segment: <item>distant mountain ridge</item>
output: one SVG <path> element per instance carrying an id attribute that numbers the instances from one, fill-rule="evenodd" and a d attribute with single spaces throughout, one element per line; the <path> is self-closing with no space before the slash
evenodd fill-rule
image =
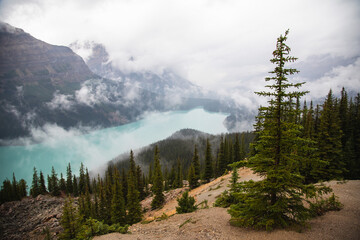
<path id="1" fill-rule="evenodd" d="M 73 42 L 69 47 L 75 52 L 80 54 L 85 52 L 84 58 L 86 63 L 92 71 L 102 77 L 119 80 L 127 84 L 134 84 L 139 86 L 142 88 L 157 94 L 164 95 L 175 95 L 181 93 L 181 97 L 193 97 L 191 98 L 205 97 L 204 92 L 200 87 L 181 77 L 168 69 L 159 74 L 149 71 L 137 71 L 125 72 L 119 69 L 111 60 L 108 52 L 103 44 L 88 41 L 82 42 Z M 132 57 L 127 61 L 132 62 L 136 61 L 136 58 Z"/>

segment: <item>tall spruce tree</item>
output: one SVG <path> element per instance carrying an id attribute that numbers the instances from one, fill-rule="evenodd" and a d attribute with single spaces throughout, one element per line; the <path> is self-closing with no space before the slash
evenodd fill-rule
<path id="1" fill-rule="evenodd" d="M 188 173 L 188 180 L 190 189 L 192 189 L 196 188 L 198 184 L 196 183 L 198 183 L 195 177 L 195 170 L 193 164 L 194 163 L 192 163 L 189 168 Z"/>
<path id="2" fill-rule="evenodd" d="M 25 180 L 24 179 L 20 179 L 18 186 L 19 196 L 21 201 L 22 198 L 27 196 L 27 184 Z"/>
<path id="3" fill-rule="evenodd" d="M 351 176 L 349 176 L 353 179 L 360 179 L 360 126 L 360 94 L 359 92 L 355 98 L 354 105 L 352 108 L 352 112 L 353 120 L 351 121 L 352 125 L 352 137 L 351 148 L 353 149 L 354 153 L 354 158 L 352 164 L 351 172 Z"/>
<path id="4" fill-rule="evenodd" d="M 45 181 L 42 171 L 40 171 L 39 180 L 39 188 L 40 194 L 46 194 L 47 192 L 46 188 Z"/>
<path id="5" fill-rule="evenodd" d="M 73 178 L 73 182 L 72 180 L 73 185 L 72 189 L 73 193 L 74 196 L 78 196 L 79 195 L 79 191 L 78 186 L 77 179 L 74 173 Z"/>
<path id="6" fill-rule="evenodd" d="M 128 182 L 127 207 L 127 223 L 132 224 L 133 224 L 140 221 L 142 216 L 141 207 L 141 205 L 139 199 L 139 193 L 135 185 L 136 183 L 136 179 L 131 170 L 130 169 L 128 176 Z"/>
<path id="7" fill-rule="evenodd" d="M 178 158 L 177 161 L 177 167 L 175 178 L 175 182 L 173 184 L 174 188 L 181 188 L 183 185 L 183 181 L 182 166 L 180 158 Z"/>
<path id="8" fill-rule="evenodd" d="M 139 193 L 139 199 L 143 199 L 145 198 L 144 185 L 145 183 L 144 182 L 143 175 L 141 169 L 142 168 L 138 165 L 136 168 L 136 175 L 137 189 Z"/>
<path id="9" fill-rule="evenodd" d="M 66 192 L 69 194 L 73 194 L 73 188 L 72 173 L 70 162 L 67 167 L 66 183 Z"/>
<path id="10" fill-rule="evenodd" d="M 240 150 L 240 144 L 239 137 L 239 133 L 236 133 L 235 138 L 235 142 L 233 146 L 233 162 L 237 162 L 241 160 L 242 160 Z"/>
<path id="11" fill-rule="evenodd" d="M 66 190 L 66 182 L 64 178 L 63 179 L 63 175 L 61 172 L 60 176 L 59 187 L 60 191 L 64 192 L 65 194 Z"/>
<path id="12" fill-rule="evenodd" d="M 64 230 L 62 234 L 60 236 L 61 239 L 75 239 L 78 232 L 79 232 L 82 220 L 76 209 L 76 208 L 73 203 L 72 197 L 68 197 L 65 201 L 63 208 L 63 213 L 60 222 Z"/>
<path id="13" fill-rule="evenodd" d="M 39 181 L 39 177 L 38 177 L 36 168 L 34 166 L 33 170 L 33 174 L 32 185 L 30 191 L 31 196 L 34 197 L 38 196 L 40 193 Z"/>
<path id="14" fill-rule="evenodd" d="M 52 167 L 51 175 L 50 180 L 52 188 L 52 191 L 49 193 L 54 196 L 59 196 L 60 194 L 60 190 L 59 181 L 57 176 L 57 172 L 56 174 L 54 167 Z"/>
<path id="15" fill-rule="evenodd" d="M 16 180 L 16 178 L 14 172 L 13 173 L 13 179 L 12 183 L 11 190 L 12 199 L 16 200 L 20 200 L 20 198 L 18 192 L 18 184 Z"/>
<path id="16" fill-rule="evenodd" d="M 197 187 L 199 185 L 200 175 L 200 163 L 197 147 L 195 144 L 193 158 L 192 157 L 192 162 L 194 169 L 194 180 L 195 186 L 193 187 Z"/>
<path id="17" fill-rule="evenodd" d="M 78 188 L 79 194 L 84 194 L 86 189 L 86 179 L 84 167 L 83 163 L 81 163 L 79 171 L 79 177 Z"/>
<path id="18" fill-rule="evenodd" d="M 158 146 L 156 144 L 154 152 L 154 165 L 153 182 L 152 191 L 154 195 L 154 197 L 151 203 L 152 210 L 158 208 L 162 206 L 165 200 L 165 198 L 163 192 L 163 187 L 164 189 L 163 183 L 163 179 L 160 162 Z"/>
<path id="19" fill-rule="evenodd" d="M 295 57 L 289 56 L 290 52 L 290 48 L 285 43 L 288 33 L 288 29 L 283 37 L 282 34 L 277 40 L 276 49 L 273 53 L 274 58 L 269 61 L 276 65 L 274 70 L 270 72 L 274 76 L 264 79 L 271 84 L 265 86 L 271 90 L 255 93 L 261 96 L 269 97 L 268 106 L 264 107 L 260 107 L 256 129 L 258 136 L 257 142 L 255 142 L 256 154 L 249 159 L 249 165 L 253 171 L 264 178 L 258 182 L 250 181 L 242 183 L 242 192 L 236 195 L 238 203 L 231 206 L 229 212 L 232 217 L 232 221 L 241 226 L 257 228 L 265 228 L 270 230 L 276 227 L 285 227 L 293 223 L 304 223 L 309 217 L 309 212 L 303 203 L 305 196 L 305 190 L 309 188 L 303 184 L 303 178 L 298 171 L 299 162 L 303 159 L 298 153 L 298 147 L 306 145 L 306 141 L 300 137 L 300 133 L 301 126 L 295 122 L 296 109 L 293 105 L 293 99 L 297 99 L 306 94 L 306 92 L 296 90 L 304 84 L 302 83 L 291 83 L 286 76 L 299 72 L 295 69 L 285 67 L 285 63 L 296 61 Z"/>
<path id="20" fill-rule="evenodd" d="M 120 176 L 118 171 L 115 167 L 114 170 L 114 182 L 112 188 L 111 212 L 111 223 L 113 224 L 117 224 L 124 225 L 126 222 L 126 215 L 125 202 L 123 197 L 122 186 L 121 182 L 120 181 Z"/>
<path id="21" fill-rule="evenodd" d="M 209 139 L 207 139 L 206 144 L 205 161 L 205 168 L 204 179 L 206 182 L 210 182 L 210 180 L 213 176 L 213 172 L 212 159 L 211 145 L 209 141 Z"/>
<path id="22" fill-rule="evenodd" d="M 226 168 L 227 162 L 226 164 L 225 149 L 225 142 L 223 138 L 224 137 L 221 137 L 220 144 L 220 146 L 217 159 L 216 170 L 215 174 L 217 178 L 218 177 L 221 176 L 224 172 Z"/>

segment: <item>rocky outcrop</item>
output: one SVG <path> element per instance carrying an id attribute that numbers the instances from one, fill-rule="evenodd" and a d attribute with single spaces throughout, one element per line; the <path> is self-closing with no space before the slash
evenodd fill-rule
<path id="1" fill-rule="evenodd" d="M 62 230 L 60 223 L 64 198 L 39 195 L 36 199 L 29 197 L 25 198 L 21 201 L 8 202 L 1 205 L 0 208 L 0 239 L 6 240 L 7 239 L 44 239 L 46 229 L 49 229 L 51 235 L 56 237 Z"/>
<path id="2" fill-rule="evenodd" d="M 13 27 L 5 23 L 0 23 L 0 69 L 1 83 L 11 79 L 10 81 L 25 84 L 38 84 L 42 81 L 48 80 L 55 85 L 62 85 L 69 82 L 81 82 L 96 76 L 89 69 L 81 57 L 77 55 L 68 47 L 51 45 L 35 38 L 21 29 Z M 4 85 L 2 84 L 0 91 L 4 91 Z"/>

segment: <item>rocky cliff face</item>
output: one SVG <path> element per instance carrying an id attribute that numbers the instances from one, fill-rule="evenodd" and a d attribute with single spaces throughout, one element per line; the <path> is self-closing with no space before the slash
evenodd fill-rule
<path id="1" fill-rule="evenodd" d="M 42 81 L 48 81 L 55 85 L 63 85 L 70 82 L 82 82 L 88 79 L 96 77 L 89 69 L 81 57 L 73 53 L 72 49 L 62 46 L 56 46 L 48 44 L 33 37 L 21 29 L 13 27 L 5 23 L 0 23 L 0 69 L 1 83 L 9 81 L 15 82 L 19 84 L 41 84 Z M 3 92 L 3 83 L 0 89 Z"/>
<path id="2" fill-rule="evenodd" d="M 0 239 L 6 240 L 9 239 L 44 239 L 45 235 L 45 230 L 49 228 L 51 236 L 56 236 L 63 230 L 60 224 L 60 220 L 62 215 L 62 207 L 64 202 L 64 198 L 39 195 L 36 199 L 29 197 L 25 198 L 21 201 L 8 202 L 1 205 L 0 208 Z"/>

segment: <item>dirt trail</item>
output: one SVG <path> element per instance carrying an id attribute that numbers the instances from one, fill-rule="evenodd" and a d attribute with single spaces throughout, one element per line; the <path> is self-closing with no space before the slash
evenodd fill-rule
<path id="1" fill-rule="evenodd" d="M 228 214 L 226 209 L 213 207 L 206 209 L 200 209 L 195 212 L 186 214 L 176 214 L 165 220 L 151 222 L 147 224 L 138 223 L 130 227 L 131 234 L 124 235 L 115 233 L 93 238 L 97 240 L 138 239 L 200 239 L 222 239 L 237 240 L 241 239 L 248 240 L 267 239 L 271 240 L 284 239 L 325 239 L 323 240 L 338 239 L 356 240 L 360 239 L 360 180 L 357 181 L 350 181 L 344 184 L 337 184 L 337 182 L 332 182 L 328 183 L 333 189 L 340 201 L 344 204 L 344 208 L 340 211 L 329 212 L 323 216 L 314 219 L 309 222 L 310 228 L 301 233 L 289 230 L 277 230 L 269 233 L 264 231 L 257 231 L 234 227 L 229 224 L 230 215 Z M 203 197 L 208 196 L 209 202 L 216 194 L 209 196 L 208 195 L 214 191 L 208 190 L 219 185 L 223 188 L 230 175 L 222 176 L 225 180 L 218 179 L 191 192 L 199 199 Z M 240 170 L 242 180 L 247 180 L 247 178 L 257 178 L 247 169 Z"/>

